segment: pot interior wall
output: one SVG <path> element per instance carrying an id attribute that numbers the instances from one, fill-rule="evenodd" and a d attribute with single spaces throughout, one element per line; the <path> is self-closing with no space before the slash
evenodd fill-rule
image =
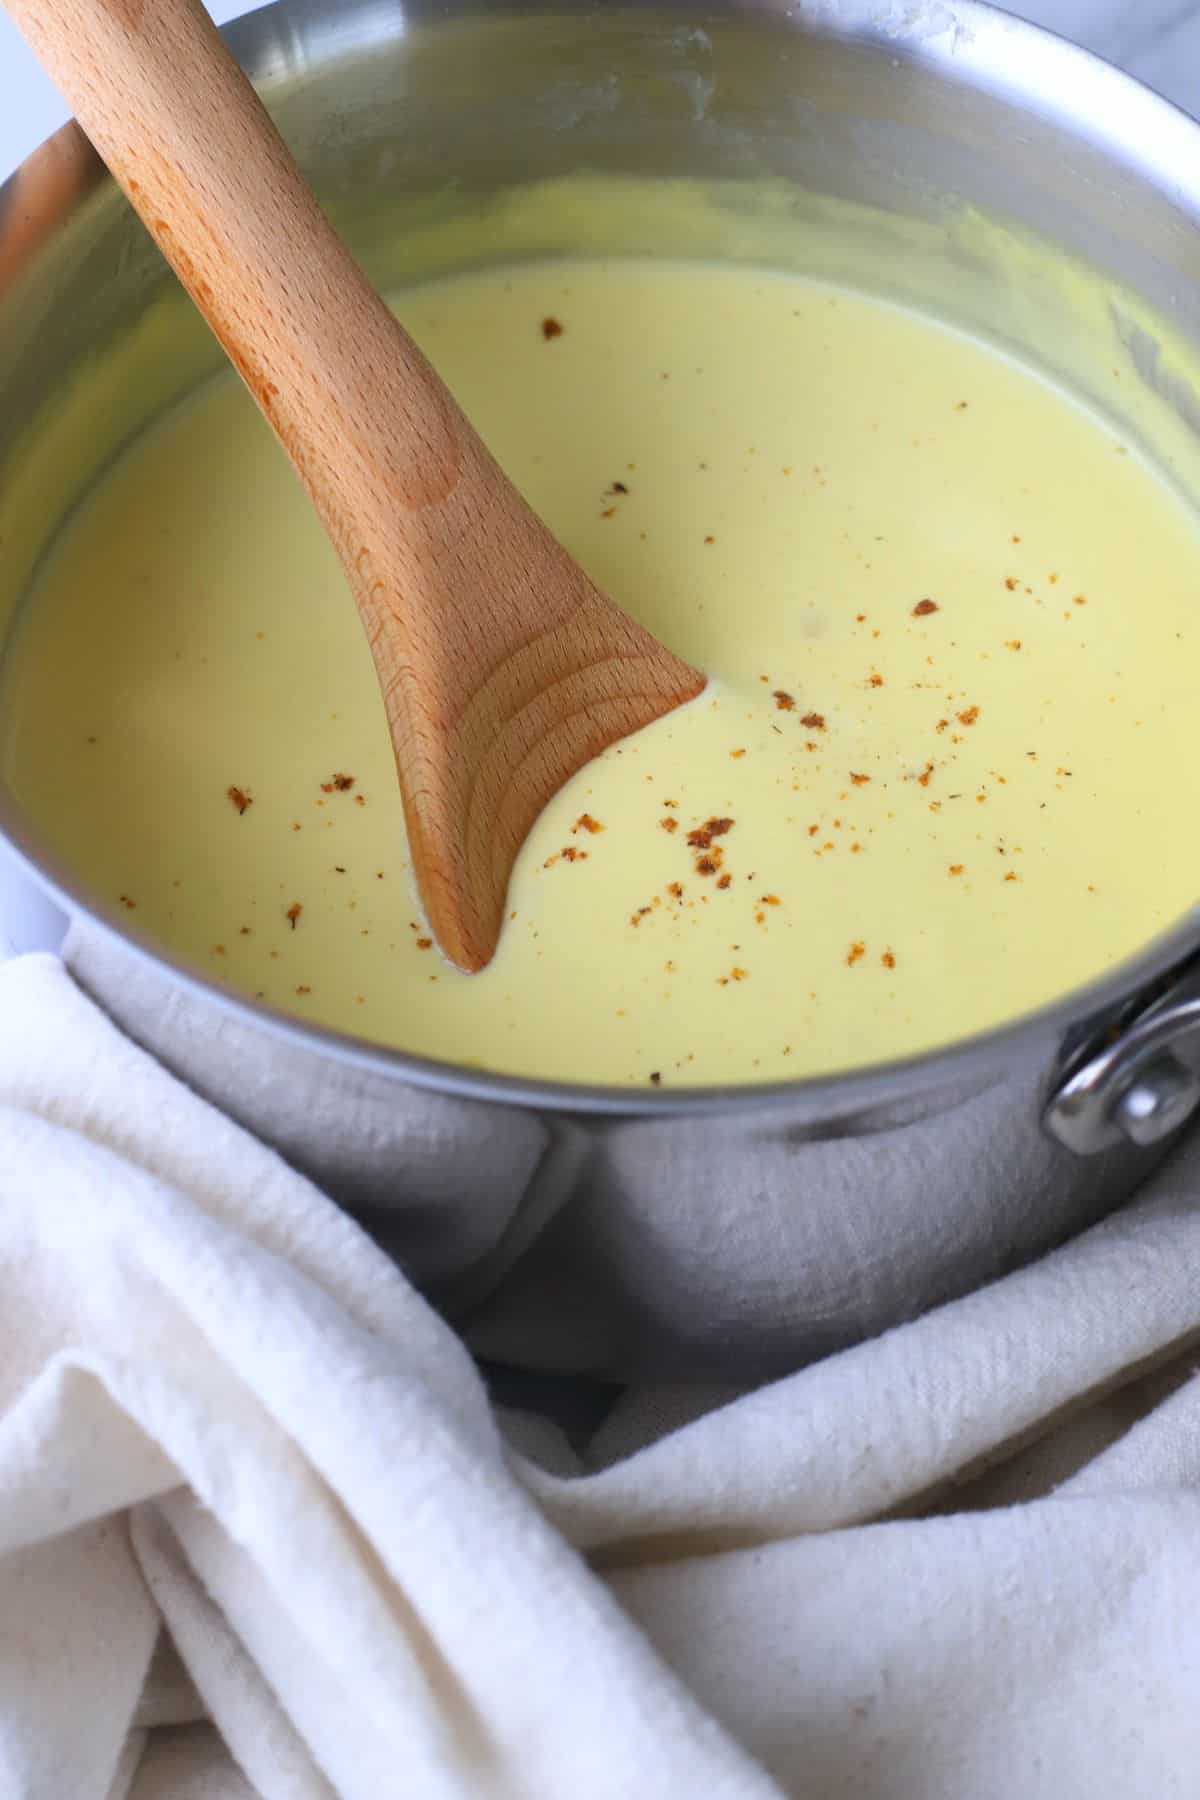
<path id="1" fill-rule="evenodd" d="M 1187 200 L 1153 176 L 1138 136 L 1191 132 L 1180 118 L 1050 39 L 1023 36 L 1036 106 L 1005 76 L 1013 23 L 979 14 L 969 56 L 926 36 L 882 42 L 831 35 L 774 14 L 730 7 L 685 18 L 667 6 L 511 13 L 497 7 L 438 23 L 361 6 L 340 7 L 331 21 L 314 5 L 289 5 L 244 21 L 232 34 L 323 200 L 377 282 L 386 289 L 447 268 L 496 259 L 597 250 L 618 254 L 668 252 L 765 262 L 855 282 L 937 310 L 1040 361 L 1117 417 L 1192 499 L 1200 498 L 1200 237 Z M 57 524 L 123 444 L 221 363 L 215 347 L 121 197 L 84 160 L 75 141 L 75 190 L 39 251 L 5 259 L 37 168 L 0 190 L 0 643 Z M 1054 89 L 1070 75 L 1077 114 L 1103 106 L 1109 85 L 1130 116 L 1107 110 L 1114 148 L 1056 106 Z"/>

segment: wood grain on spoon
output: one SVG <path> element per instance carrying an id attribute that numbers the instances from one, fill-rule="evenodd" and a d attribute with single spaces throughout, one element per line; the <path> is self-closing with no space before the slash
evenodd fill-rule
<path id="1" fill-rule="evenodd" d="M 444 952 L 463 970 L 480 970 L 496 950 L 512 866 L 528 831 L 552 795 L 594 755 L 702 692 L 705 680 L 605 598 L 518 495 L 421 353 L 392 316 L 332 229 L 258 99 L 195 0 L 7 0 L 8 8 L 237 367 L 308 489 L 346 570 L 375 659 L 396 754 L 414 870 L 432 928 Z"/>

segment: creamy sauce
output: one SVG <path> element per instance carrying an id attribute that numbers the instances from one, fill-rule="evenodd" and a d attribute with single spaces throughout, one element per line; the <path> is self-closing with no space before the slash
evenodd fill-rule
<path id="1" fill-rule="evenodd" d="M 67 527 L 32 596 L 4 674 L 5 766 L 17 794 L 62 856 L 119 915 L 223 981 L 310 1020 L 445 1060 L 563 1080 L 672 1085 L 794 1077 L 911 1053 L 1009 1019 L 1105 969 L 1183 912 L 1200 888 L 1200 847 L 1190 826 L 1198 776 L 1194 698 L 1200 534 L 1184 509 L 1108 427 L 1029 371 L 934 323 L 856 294 L 754 270 L 652 262 L 574 262 L 457 278 L 408 292 L 400 310 L 516 482 L 603 587 L 714 680 L 705 697 L 587 768 L 544 814 L 517 866 L 500 953 L 482 976 L 460 976 L 433 949 L 412 893 L 386 726 L 367 649 L 337 564 L 269 432 L 232 378 L 213 384 L 129 452 Z"/>

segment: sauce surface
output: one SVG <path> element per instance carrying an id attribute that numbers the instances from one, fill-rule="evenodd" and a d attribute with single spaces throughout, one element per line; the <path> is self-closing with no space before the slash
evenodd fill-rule
<path id="1" fill-rule="evenodd" d="M 585 769 L 544 814 L 517 866 L 500 953 L 482 976 L 462 977 L 439 957 L 414 902 L 386 725 L 365 640 L 333 554 L 267 428 L 232 377 L 214 383 L 127 453 L 65 529 L 30 599 L 3 673 L 4 763 L 18 796 L 61 855 L 110 907 L 217 978 L 313 1021 L 443 1060 L 553 1079 L 666 1086 L 797 1077 L 911 1053 L 1001 1023 L 1096 975 L 1180 916 L 1200 889 L 1200 847 L 1190 826 L 1199 774 L 1194 697 L 1200 534 L 1186 510 L 1108 426 L 1031 372 L 951 330 L 868 297 L 750 268 L 583 260 L 458 277 L 408 291 L 399 310 L 511 475 L 604 589 L 714 679 L 705 697 Z"/>

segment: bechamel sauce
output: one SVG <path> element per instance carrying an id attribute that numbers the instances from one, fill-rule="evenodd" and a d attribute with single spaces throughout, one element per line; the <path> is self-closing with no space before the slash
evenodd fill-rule
<path id="1" fill-rule="evenodd" d="M 1183 508 L 1107 426 L 1028 370 L 930 321 L 856 294 L 753 269 L 648 261 L 575 262 L 458 277 L 409 291 L 400 311 L 517 483 L 603 587 L 714 680 L 707 696 L 592 764 L 546 811 L 519 861 L 499 955 L 482 976 L 462 977 L 439 958 L 413 902 L 388 736 L 368 651 L 333 553 L 267 429 L 232 378 L 216 382 L 131 450 L 66 527 L 33 595 L 5 671 L 6 765 L 12 784 L 45 833 L 100 896 L 218 977 L 309 1019 L 434 1057 L 515 1073 L 607 1084 L 742 1082 L 844 1068 L 944 1043 L 1026 1011 L 1129 954 L 1192 903 L 1200 885 L 1195 712 L 1186 675 L 1197 657 L 1200 534 Z"/>

